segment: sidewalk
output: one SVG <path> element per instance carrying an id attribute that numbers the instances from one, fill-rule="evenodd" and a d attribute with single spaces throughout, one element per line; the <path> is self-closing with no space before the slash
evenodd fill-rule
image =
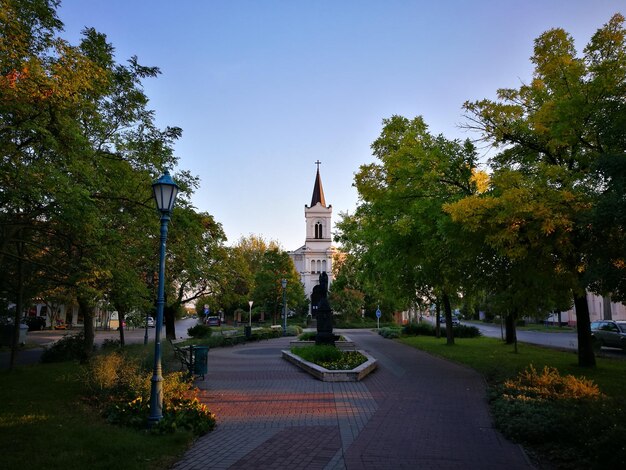
<path id="1" fill-rule="evenodd" d="M 214 431 L 200 438 L 175 466 L 174 470 L 211 469 L 501 469 L 532 469 L 520 447 L 507 441 L 493 429 L 486 400 L 484 380 L 474 371 L 383 338 L 369 331 L 353 330 L 346 333 L 362 348 L 379 360 L 379 369 L 359 383 L 326 383 L 318 381 L 281 358 L 280 350 L 288 348 L 289 337 L 225 348 L 212 349 L 209 354 L 209 372 L 203 381 L 198 381 L 203 401 L 217 415 L 218 425 Z"/>

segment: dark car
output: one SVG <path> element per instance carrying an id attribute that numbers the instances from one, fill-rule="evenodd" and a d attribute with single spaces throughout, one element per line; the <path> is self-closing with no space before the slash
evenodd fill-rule
<path id="1" fill-rule="evenodd" d="M 451 321 L 453 328 L 454 326 L 458 326 L 460 325 L 460 321 L 458 317 L 454 315 L 452 317 L 452 321 Z M 445 316 L 441 316 L 440 318 L 440 322 L 441 324 L 445 324 L 446 322 Z"/>
<path id="2" fill-rule="evenodd" d="M 207 325 L 212 326 L 220 326 L 221 324 L 220 318 L 217 316 L 209 316 L 207 319 Z"/>
<path id="3" fill-rule="evenodd" d="M 30 316 L 25 318 L 25 322 L 28 327 L 28 331 L 39 331 L 45 328 L 46 324 L 46 318 L 39 316 Z"/>
<path id="4" fill-rule="evenodd" d="M 603 320 L 592 322 L 591 327 L 592 336 L 597 347 L 607 346 L 608 347 L 620 348 L 626 352 L 626 321 L 621 321 Z"/>

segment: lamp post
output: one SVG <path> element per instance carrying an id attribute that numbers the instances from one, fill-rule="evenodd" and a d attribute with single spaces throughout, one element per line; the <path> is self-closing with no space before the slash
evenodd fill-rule
<path id="1" fill-rule="evenodd" d="M 286 297 L 286 292 L 287 280 L 282 278 L 281 282 L 283 298 L 283 336 L 286 336 L 287 332 L 287 318 Z"/>
<path id="2" fill-rule="evenodd" d="M 179 187 L 175 183 L 167 171 L 164 175 L 154 182 L 152 186 L 157 208 L 161 215 L 159 274 L 158 277 L 158 287 L 156 311 L 154 369 L 151 381 L 150 414 L 148 420 L 151 425 L 157 424 L 162 418 L 163 380 L 162 376 L 160 335 L 163 322 L 164 300 L 164 281 L 166 242 L 169 221 Z"/>
<path id="3" fill-rule="evenodd" d="M 249 308 L 249 325 L 251 329 L 251 311 L 253 303 L 253 302 L 251 299 L 249 302 L 248 300 Z"/>

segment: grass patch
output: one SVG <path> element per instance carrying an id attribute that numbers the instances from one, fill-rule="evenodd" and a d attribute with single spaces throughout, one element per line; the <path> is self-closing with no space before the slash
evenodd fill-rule
<path id="1" fill-rule="evenodd" d="M 446 345 L 445 337 L 439 339 L 432 337 L 419 336 L 401 338 L 400 342 L 454 361 L 470 366 L 485 376 L 490 383 L 502 382 L 507 379 L 515 376 L 524 370 L 531 364 L 537 369 L 542 369 L 547 366 L 557 368 L 561 374 L 568 374 L 576 376 L 583 375 L 599 385 L 603 393 L 616 398 L 626 396 L 626 361 L 615 359 L 596 357 L 597 367 L 593 369 L 581 368 L 577 365 L 578 358 L 576 352 L 566 352 L 532 345 L 524 343 L 518 343 L 518 354 L 514 352 L 512 345 L 507 345 L 499 339 L 486 337 L 472 338 L 455 338 L 455 346 Z"/>
<path id="2" fill-rule="evenodd" d="M 0 452 L 3 468 L 38 469 L 108 469 L 112 468 L 137 469 L 168 468 L 187 448 L 193 438 L 192 433 L 182 432 L 160 435 L 152 435 L 147 432 L 106 424 L 94 409 L 84 403 L 85 390 L 81 381 L 83 368 L 72 362 L 17 367 L 13 372 L 0 371 L 0 436 Z"/>
<path id="3" fill-rule="evenodd" d="M 357 367 L 367 361 L 366 357 L 358 351 L 342 351 L 330 345 L 310 345 L 312 346 L 297 347 L 291 348 L 292 353 L 306 360 L 322 367 L 328 370 L 351 370 Z"/>

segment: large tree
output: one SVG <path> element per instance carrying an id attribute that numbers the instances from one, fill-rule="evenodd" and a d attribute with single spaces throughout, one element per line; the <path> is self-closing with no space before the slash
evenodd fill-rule
<path id="1" fill-rule="evenodd" d="M 141 66 L 135 57 L 124 64 L 116 63 L 113 47 L 104 35 L 91 28 L 85 29 L 80 44 L 73 47 L 59 36 L 62 26 L 56 15 L 59 2 L 52 0 L 0 0 L 0 160 L 0 262 L 3 266 L 0 282 L 4 297 L 18 304 L 17 317 L 34 291 L 49 292 L 60 288 L 73 295 L 85 324 L 85 357 L 91 353 L 93 342 L 93 310 L 107 296 L 123 311 L 140 305 L 145 292 L 142 281 L 156 251 L 149 233 L 158 234 L 158 221 L 150 190 L 151 182 L 177 163 L 171 147 L 182 132 L 177 127 L 157 129 L 141 81 L 158 75 L 158 68 Z M 181 207 L 187 207 L 187 198 L 197 181 L 183 170 L 175 176 L 182 189 L 180 195 Z M 10 282 L 13 277 L 21 282 Z"/>
<path id="2" fill-rule="evenodd" d="M 473 176 L 476 169 L 476 153 L 471 143 L 431 135 L 421 116 L 412 120 L 397 116 L 384 120 L 381 135 L 372 145 L 373 153 L 380 162 L 361 166 L 354 180 L 361 200 L 354 215 L 345 215 L 338 225 L 340 241 L 360 258 L 367 268 L 366 272 L 383 297 L 395 303 L 394 308 L 405 308 L 416 302 L 422 292 L 432 291 L 446 310 L 447 325 L 451 325 L 451 303 L 462 285 L 465 255 L 462 241 L 457 236 L 449 216 L 443 210 L 443 204 L 471 194 L 477 189 Z M 454 343 L 451 328 L 447 328 L 448 344 Z"/>
<path id="3" fill-rule="evenodd" d="M 624 200 L 623 189 L 612 170 L 623 162 L 626 146 L 626 47 L 622 16 L 617 14 L 593 36 L 581 57 L 577 55 L 572 37 L 562 29 L 551 29 L 536 39 L 532 60 L 535 66 L 533 81 L 516 89 L 498 90 L 498 99 L 469 102 L 464 105 L 469 119 L 468 127 L 477 130 L 500 151 L 493 159 L 498 195 L 490 195 L 491 210 L 484 211 L 484 204 L 477 204 L 473 217 L 484 215 L 483 221 L 493 227 L 492 242 L 510 252 L 518 247 L 534 258 L 540 250 L 561 277 L 569 277 L 577 318 L 579 365 L 595 366 L 590 331 L 590 319 L 585 289 L 596 288 L 602 293 L 611 290 L 617 294 L 626 269 L 623 256 L 624 237 L 623 218 L 604 217 L 599 207 L 614 207 Z M 525 204 L 505 210 L 504 199 L 520 189 L 527 192 Z M 597 250 L 598 246 L 622 247 L 610 253 Z M 611 282 L 606 274 L 612 272 Z"/>
<path id="4" fill-rule="evenodd" d="M 277 246 L 269 249 L 263 254 L 259 268 L 255 273 L 255 288 L 253 292 L 253 299 L 256 304 L 263 307 L 272 315 L 273 323 L 277 324 L 282 312 L 283 300 L 283 292 L 281 283 L 283 279 L 287 280 L 285 295 L 287 304 L 290 309 L 302 309 L 302 306 L 307 304 L 300 276 L 287 252 L 280 250 Z"/>

